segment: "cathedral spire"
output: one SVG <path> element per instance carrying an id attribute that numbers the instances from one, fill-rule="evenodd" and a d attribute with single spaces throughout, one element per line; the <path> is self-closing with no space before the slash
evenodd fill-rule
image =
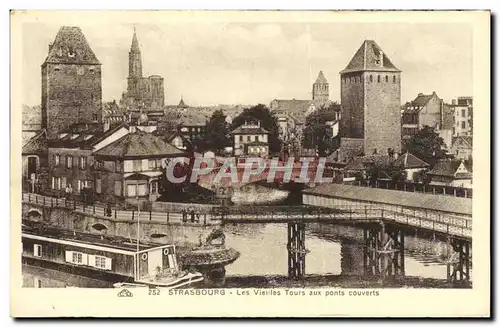
<path id="1" fill-rule="evenodd" d="M 133 35 L 132 42 L 129 54 L 129 78 L 141 78 L 142 76 L 142 63 L 141 54 L 135 28 L 134 26 L 134 31 Z"/>

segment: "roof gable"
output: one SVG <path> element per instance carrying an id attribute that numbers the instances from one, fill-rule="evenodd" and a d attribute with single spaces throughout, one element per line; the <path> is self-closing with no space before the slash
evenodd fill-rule
<path id="1" fill-rule="evenodd" d="M 396 159 L 395 164 L 396 165 L 405 169 L 420 168 L 425 168 L 429 167 L 429 164 L 410 153 L 406 152 L 406 153 L 400 156 Z"/>
<path id="2" fill-rule="evenodd" d="M 62 26 L 59 30 L 54 41 L 50 47 L 48 55 L 44 63 L 78 64 L 89 64 L 100 65 L 100 63 L 87 41 L 80 28 L 75 26 Z"/>
<path id="3" fill-rule="evenodd" d="M 324 75 L 322 71 L 320 71 L 316 80 L 314 84 L 328 84 L 328 82 Z"/>
<path id="4" fill-rule="evenodd" d="M 375 41 L 371 40 L 365 40 L 346 67 L 341 73 L 346 73 L 358 71 L 386 71 L 401 72 L 394 65 L 387 56 L 378 45 Z"/>

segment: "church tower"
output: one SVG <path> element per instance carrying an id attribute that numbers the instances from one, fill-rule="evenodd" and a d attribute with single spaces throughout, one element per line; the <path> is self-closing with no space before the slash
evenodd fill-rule
<path id="1" fill-rule="evenodd" d="M 75 123 L 85 123 L 102 122 L 102 99 L 101 64 L 92 50 L 79 27 L 62 26 L 59 30 L 53 43 L 49 45 L 48 55 L 41 67 L 42 82 L 41 93 L 42 128 L 47 129 L 47 137 L 55 137 L 60 131 Z"/>
<path id="2" fill-rule="evenodd" d="M 397 69 L 374 40 L 365 40 L 345 69 L 340 72 L 341 80 L 341 108 L 342 118 L 340 122 L 340 134 L 342 138 L 357 139 L 363 144 L 362 152 L 366 155 L 375 153 L 386 154 L 389 148 L 397 152 L 401 150 L 401 120 L 400 116 L 401 86 L 401 71 Z"/>
<path id="3" fill-rule="evenodd" d="M 140 98 L 140 88 L 142 77 L 142 61 L 141 54 L 135 29 L 134 27 L 134 31 L 131 46 L 129 53 L 129 67 L 128 86 L 127 90 L 129 97 L 133 98 L 137 100 Z"/>
<path id="4" fill-rule="evenodd" d="M 312 90 L 313 101 L 325 102 L 329 101 L 329 84 L 324 75 L 322 71 L 320 71 L 316 80 L 314 84 L 313 85 L 313 92 Z"/>

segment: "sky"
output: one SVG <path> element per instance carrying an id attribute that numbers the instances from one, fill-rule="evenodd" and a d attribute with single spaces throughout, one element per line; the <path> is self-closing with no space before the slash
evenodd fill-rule
<path id="1" fill-rule="evenodd" d="M 103 101 L 119 100 L 125 90 L 128 71 L 128 54 L 135 25 L 142 54 L 144 76 L 159 75 L 164 77 L 166 104 L 177 104 L 182 96 L 187 104 L 192 106 L 222 104 L 268 104 L 274 99 L 311 99 L 312 84 L 321 69 L 330 84 L 330 100 L 340 101 L 340 72 L 347 64 L 365 39 L 375 40 L 396 67 L 402 70 L 402 103 L 414 99 L 418 93 L 430 94 L 434 91 L 442 98 L 449 102 L 456 97 L 472 95 L 472 26 L 462 23 L 317 23 L 313 22 L 285 23 L 234 23 L 216 22 L 192 23 L 135 24 L 100 24 L 80 26 L 86 38 L 102 65 Z M 54 40 L 60 25 L 31 22 L 23 24 L 22 35 L 23 58 L 22 77 L 23 103 L 29 105 L 40 105 L 41 73 L 40 67 L 47 55 L 49 43 Z"/>

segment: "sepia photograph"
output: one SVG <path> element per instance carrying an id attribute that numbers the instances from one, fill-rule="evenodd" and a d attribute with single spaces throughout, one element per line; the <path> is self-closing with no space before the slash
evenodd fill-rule
<path id="1" fill-rule="evenodd" d="M 489 25 L 489 11 L 454 12 L 291 12 L 103 11 L 97 12 L 11 11 L 11 115 L 12 171 L 11 262 L 12 288 L 30 295 L 30 300 L 47 298 L 46 309 L 21 305 L 27 299 L 11 296 L 11 314 L 15 316 L 120 316 L 355 316 L 489 316 L 490 259 L 489 148 Z M 404 311 L 383 306 L 413 296 L 414 305 Z M 75 311 L 80 304 L 66 302 L 78 292 L 88 308 Z M 231 312 L 231 305 L 249 305 Z M 283 308 L 268 308 L 283 300 Z M 467 310 L 458 309 L 478 298 Z M 294 300 L 299 309 L 284 305 Z"/>

